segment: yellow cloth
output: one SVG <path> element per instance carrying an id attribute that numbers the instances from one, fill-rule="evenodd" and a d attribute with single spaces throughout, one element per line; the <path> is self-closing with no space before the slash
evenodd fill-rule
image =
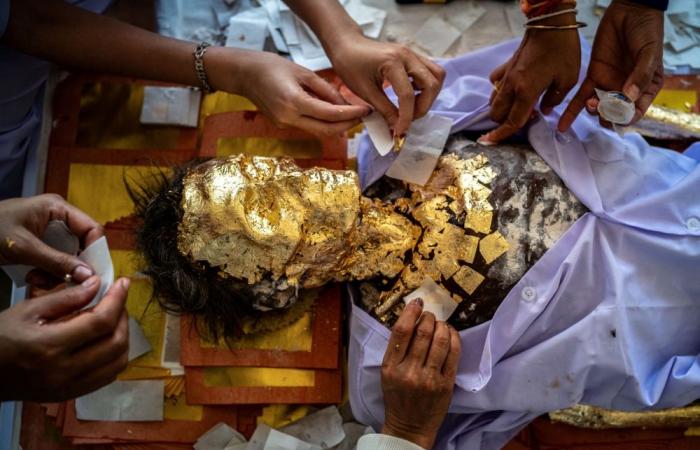
<path id="1" fill-rule="evenodd" d="M 314 370 L 296 369 L 252 367 L 208 367 L 204 369 L 204 385 L 208 387 L 313 387 L 315 382 L 315 374 Z"/>

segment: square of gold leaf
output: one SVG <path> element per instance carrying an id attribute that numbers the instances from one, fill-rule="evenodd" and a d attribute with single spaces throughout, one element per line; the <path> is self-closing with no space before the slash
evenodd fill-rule
<path id="1" fill-rule="evenodd" d="M 485 277 L 476 271 L 471 268 L 467 266 L 462 266 L 458 272 L 453 276 L 453 280 L 465 291 L 470 295 L 476 290 L 483 281 Z"/>
<path id="2" fill-rule="evenodd" d="M 493 213 L 492 211 L 477 209 L 468 210 L 465 222 L 465 227 L 473 230 L 479 233 L 487 234 L 491 232 L 491 226 L 493 217 Z"/>
<path id="3" fill-rule="evenodd" d="M 479 246 L 479 250 L 487 264 L 490 264 L 508 250 L 509 246 L 507 241 L 500 232 L 497 231 L 481 239 Z"/>

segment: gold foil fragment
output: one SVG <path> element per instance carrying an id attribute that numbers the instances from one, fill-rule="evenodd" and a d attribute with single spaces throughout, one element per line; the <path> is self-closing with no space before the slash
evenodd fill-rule
<path id="1" fill-rule="evenodd" d="M 468 210 L 465 222 L 465 227 L 473 230 L 479 233 L 487 234 L 491 232 L 491 226 L 493 219 L 493 211 L 488 211 L 476 209 Z"/>
<path id="2" fill-rule="evenodd" d="M 405 136 L 401 137 L 395 137 L 394 140 L 394 144 L 393 151 L 398 152 L 403 148 L 405 141 Z"/>
<path id="3" fill-rule="evenodd" d="M 436 196 L 421 203 L 413 209 L 412 216 L 424 227 L 432 226 L 430 224 L 436 224 L 440 226 L 448 221 L 450 217 L 448 210 L 447 198 L 444 196 Z"/>
<path id="4" fill-rule="evenodd" d="M 413 224 L 405 217 L 393 211 L 391 205 L 386 205 L 378 200 L 372 200 L 362 197 L 361 202 L 361 223 L 351 235 L 349 244 L 353 247 L 344 263 L 345 268 L 337 278 L 358 280 L 370 278 L 380 274 L 386 277 L 392 278 L 399 274 L 404 268 L 405 264 L 404 258 L 407 253 L 414 248 L 421 231 L 419 227 Z"/>
<path id="5" fill-rule="evenodd" d="M 483 281 L 484 281 L 485 277 L 476 271 L 471 268 L 467 266 L 462 266 L 456 274 L 454 275 L 453 280 L 466 292 L 471 296 Z"/>
<path id="6" fill-rule="evenodd" d="M 460 303 L 464 300 L 462 297 L 455 293 L 450 294 L 455 301 L 455 302 Z"/>
<path id="7" fill-rule="evenodd" d="M 317 168 L 302 170 L 289 158 L 273 158 L 239 155 L 203 164 L 192 170 L 184 179 L 181 204 L 183 216 L 178 228 L 178 250 L 193 261 L 205 261 L 230 276 L 254 284 L 268 273 L 274 279 L 286 275 L 290 285 L 298 285 L 304 279 L 303 287 L 312 287 L 327 283 L 329 275 L 348 251 L 347 238 L 354 229 L 359 212 L 359 186 L 357 175 L 350 171 L 336 171 Z"/>
<path id="8" fill-rule="evenodd" d="M 700 134 L 700 114 L 681 111 L 656 105 L 651 105 L 642 119 L 650 120 L 675 127 L 685 131 L 696 135 Z"/>
<path id="9" fill-rule="evenodd" d="M 479 246 L 479 250 L 484 259 L 487 264 L 491 264 L 496 259 L 507 251 L 509 247 L 507 240 L 502 236 L 500 232 L 497 231 L 481 239 Z"/>

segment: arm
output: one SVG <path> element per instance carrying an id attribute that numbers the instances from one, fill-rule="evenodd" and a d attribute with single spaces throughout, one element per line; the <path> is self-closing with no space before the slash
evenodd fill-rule
<path id="1" fill-rule="evenodd" d="M 407 305 L 392 330 L 382 365 L 382 385 L 385 407 L 385 421 L 381 434 L 401 439 L 391 439 L 385 436 L 368 435 L 364 439 L 377 443 L 383 443 L 387 449 L 397 449 L 432 448 L 439 429 L 446 415 L 452 397 L 461 349 L 461 343 L 458 332 L 444 322 L 437 322 L 432 313 L 423 313 L 423 301 L 418 299 Z"/>
<path id="2" fill-rule="evenodd" d="M 24 52 L 72 68 L 197 86 L 200 84 L 195 72 L 192 53 L 196 44 L 165 37 L 113 19 L 88 12 L 59 0 L 15 0 L 11 2 L 8 26 L 0 42 Z M 204 57 L 204 65 L 212 88 L 248 97 L 279 126 L 296 126 L 318 134 L 326 135 L 341 132 L 357 123 L 368 111 L 366 107 L 346 105 L 337 91 L 317 75 L 274 54 L 211 46 Z"/>
<path id="3" fill-rule="evenodd" d="M 549 29 L 527 29 L 520 46 L 511 59 L 492 73 L 490 78 L 495 87 L 491 97 L 491 119 L 501 126 L 479 138 L 479 142 L 485 145 L 495 144 L 511 136 L 524 126 L 531 118 L 541 96 L 540 109 L 543 114 L 550 114 L 554 107 L 562 102 L 577 81 L 579 73 L 581 56 L 578 29 L 553 30 Z M 576 15 L 572 12 L 536 21 L 535 26 L 576 26 Z M 573 9 L 572 4 L 563 4 L 556 7 L 553 11 L 561 11 Z"/>
<path id="4" fill-rule="evenodd" d="M 364 37 L 360 28 L 349 16 L 338 1 L 296 0 L 287 0 L 286 2 L 294 12 L 306 22 L 320 39 L 333 65 L 334 69 L 349 88 L 383 115 L 392 129 L 395 137 L 402 137 L 409 128 L 411 121 L 426 114 L 441 89 L 445 74 L 442 67 L 400 45 L 375 41 Z M 393 105 L 383 92 L 383 85 L 386 80 L 390 83 L 397 95 L 399 102 L 398 109 Z"/>
<path id="5" fill-rule="evenodd" d="M 598 27 L 591 54 L 591 59 L 586 77 L 559 122 L 559 129 L 563 131 L 567 130 L 584 107 L 592 114 L 597 114 L 598 99 L 595 95 L 595 87 L 607 91 L 621 91 L 635 103 L 636 111 L 631 123 L 638 121 L 645 113 L 663 85 L 663 64 L 664 12 L 651 4 L 664 7 L 663 1 L 647 0 L 630 1 L 624 0 L 614 0 L 607 9 Z M 609 124 L 601 120 L 601 124 L 609 126 Z"/>

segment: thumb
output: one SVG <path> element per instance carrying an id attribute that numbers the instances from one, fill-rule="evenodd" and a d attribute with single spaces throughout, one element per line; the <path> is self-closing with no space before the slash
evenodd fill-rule
<path id="1" fill-rule="evenodd" d="M 49 321 L 55 320 L 77 311 L 87 305 L 94 297 L 100 285 L 100 278 L 96 276 L 92 276 L 79 285 L 68 288 L 43 296 L 30 299 L 28 302 L 30 313 L 37 318 Z"/>
<path id="2" fill-rule="evenodd" d="M 44 270 L 61 279 L 70 274 L 74 282 L 82 283 L 95 273 L 89 266 L 75 256 L 59 251 L 49 246 L 39 239 L 32 235 L 31 240 L 24 250 L 24 255 L 21 262 L 27 264 L 32 265 Z"/>
<path id="3" fill-rule="evenodd" d="M 652 79 L 656 66 L 656 57 L 653 46 L 646 46 L 640 53 L 637 59 L 633 70 L 626 80 L 623 86 L 623 93 L 634 102 L 638 100 L 642 92 L 645 91 Z"/>

